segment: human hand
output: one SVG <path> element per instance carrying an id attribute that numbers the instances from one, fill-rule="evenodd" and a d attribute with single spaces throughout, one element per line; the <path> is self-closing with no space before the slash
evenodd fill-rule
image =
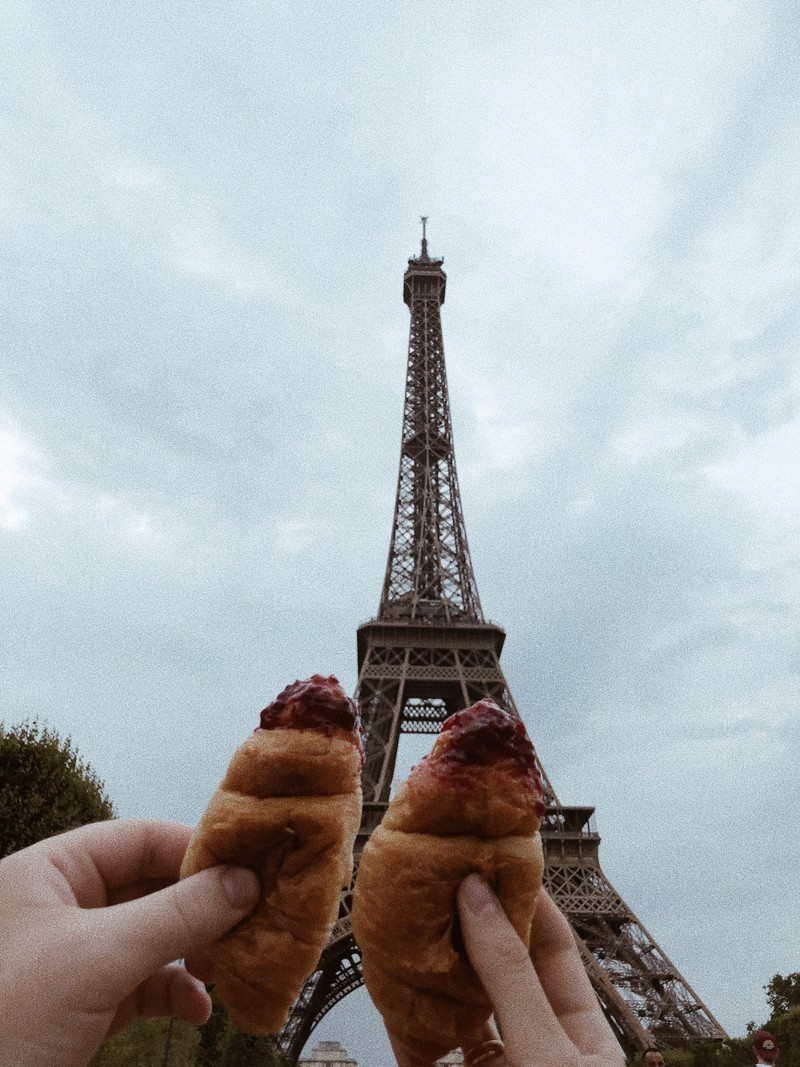
<path id="1" fill-rule="evenodd" d="M 574 1067 L 620 1067 L 624 1061 L 621 1049 L 605 1019 L 584 968 L 570 926 L 545 890 L 541 891 L 533 923 L 530 953 L 517 935 L 488 884 L 477 875 L 471 875 L 460 885 L 457 900 L 466 952 L 492 1004 L 503 1042 L 488 1024 L 484 1042 L 465 1050 L 466 1067 Z"/>
<path id="2" fill-rule="evenodd" d="M 40 842 L 0 861 L 0 1067 L 84 1067 L 104 1040 L 137 1018 L 171 1015 L 196 1026 L 207 1020 L 211 1005 L 203 983 L 182 967 L 166 965 L 190 955 L 202 959 L 202 948 L 221 937 L 253 909 L 259 894 L 258 878 L 251 870 L 235 867 L 213 867 L 178 882 L 179 868 L 191 834 L 190 827 L 170 822 L 115 820 L 86 826 Z"/>

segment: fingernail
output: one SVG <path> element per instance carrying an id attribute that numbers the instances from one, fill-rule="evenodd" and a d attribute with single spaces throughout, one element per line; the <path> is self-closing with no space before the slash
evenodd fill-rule
<path id="1" fill-rule="evenodd" d="M 476 874 L 470 874 L 461 885 L 461 899 L 464 905 L 473 913 L 477 915 L 487 915 L 497 910 L 498 904 L 497 898 L 485 880 Z"/>
<path id="2" fill-rule="evenodd" d="M 224 870 L 221 881 L 225 892 L 231 905 L 238 910 L 253 908 L 260 892 L 260 885 L 257 876 L 251 869 L 243 867 L 229 867 Z"/>

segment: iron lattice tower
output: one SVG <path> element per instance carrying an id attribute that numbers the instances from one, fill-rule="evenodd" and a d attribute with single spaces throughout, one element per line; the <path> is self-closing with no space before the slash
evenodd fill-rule
<path id="1" fill-rule="evenodd" d="M 404 300 L 410 310 L 411 322 L 399 477 L 389 556 L 378 615 L 357 629 L 359 675 L 356 696 L 361 706 L 365 731 L 364 810 L 355 851 L 356 869 L 365 841 L 380 821 L 388 802 L 401 733 L 436 734 L 445 718 L 486 695 L 519 716 L 499 662 L 506 633 L 484 619 L 470 561 L 455 466 L 440 313 L 447 283 L 441 260 L 428 257 L 424 218 L 421 255 L 410 259 L 404 279 Z M 594 824 L 594 808 L 562 806 L 540 764 L 548 809 L 542 828 L 546 886 L 571 923 L 585 965 L 602 1008 L 623 1049 L 630 1055 L 654 1044 L 680 1047 L 689 1043 L 726 1038 L 723 1029 L 606 878 L 599 864 L 599 837 Z M 309 978 L 279 1037 L 279 1046 L 296 1060 L 314 1027 L 335 1004 L 361 984 L 360 956 L 350 926 L 352 886 L 342 896 L 339 920 L 315 973 Z"/>

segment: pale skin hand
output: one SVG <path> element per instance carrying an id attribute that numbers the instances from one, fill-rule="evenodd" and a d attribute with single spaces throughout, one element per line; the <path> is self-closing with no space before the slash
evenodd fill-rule
<path id="1" fill-rule="evenodd" d="M 104 1040 L 138 1018 L 169 1014 L 196 1026 L 206 1021 L 211 1003 L 202 981 L 169 962 L 189 956 L 198 961 L 195 970 L 207 980 L 212 976 L 203 967 L 202 949 L 231 929 L 254 908 L 260 889 L 254 872 L 234 867 L 213 867 L 177 883 L 180 865 L 191 833 L 189 826 L 155 821 L 116 820 L 89 826 L 51 838 L 0 860 L 0 1067 L 84 1067 Z"/>
<path id="2" fill-rule="evenodd" d="M 532 928 L 530 953 L 516 934 L 490 887 L 477 875 L 470 875 L 458 889 L 458 908 L 467 954 L 492 1004 L 505 1048 L 504 1055 L 488 1060 L 485 1067 L 623 1067 L 623 1054 L 603 1015 L 580 958 L 570 926 L 546 892 L 541 890 Z M 487 1038 L 495 1036 L 487 1027 Z"/>
<path id="3" fill-rule="evenodd" d="M 460 887 L 456 898 L 466 952 L 492 1004 L 505 1051 L 482 1061 L 481 1067 L 624 1067 L 623 1054 L 604 1018 L 581 961 L 570 926 L 546 892 L 541 890 L 531 933 L 531 951 L 527 949 L 508 920 L 495 894 L 481 877 L 471 874 Z M 466 1067 L 488 1047 L 482 1043 L 496 1041 L 499 1033 L 491 1020 L 485 1025 L 481 1041 L 476 1047 L 474 1038 L 464 1042 Z M 393 1040 L 393 1046 L 400 1067 L 433 1067 L 406 1055 Z"/>

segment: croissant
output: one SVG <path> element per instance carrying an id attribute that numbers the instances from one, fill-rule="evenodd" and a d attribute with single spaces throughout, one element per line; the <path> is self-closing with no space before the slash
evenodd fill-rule
<path id="1" fill-rule="evenodd" d="M 261 877 L 261 900 L 247 919 L 207 950 L 214 964 L 215 990 L 237 1028 L 251 1034 L 274 1033 L 281 1028 L 305 981 L 317 965 L 338 914 L 341 888 L 348 886 L 352 877 L 353 845 L 360 821 L 361 805 L 360 772 L 363 760 L 359 712 L 335 678 L 317 675 L 289 686 L 261 714 L 260 727 L 235 751 L 226 774 L 192 836 L 181 869 L 181 878 L 220 862 L 249 866 Z"/>
<path id="2" fill-rule="evenodd" d="M 459 1045 L 467 1047 L 481 1040 L 483 1027 L 493 1009 L 463 951 L 456 913 L 456 892 L 463 879 L 472 872 L 480 873 L 493 887 L 519 936 L 527 943 L 544 866 L 539 827 L 545 809 L 533 747 L 520 720 L 486 699 L 446 719 L 431 753 L 416 766 L 389 806 L 381 824 L 372 834 L 363 851 L 354 890 L 352 927 L 362 954 L 362 971 L 367 988 L 394 1040 L 410 1057 L 432 1062 Z"/>

